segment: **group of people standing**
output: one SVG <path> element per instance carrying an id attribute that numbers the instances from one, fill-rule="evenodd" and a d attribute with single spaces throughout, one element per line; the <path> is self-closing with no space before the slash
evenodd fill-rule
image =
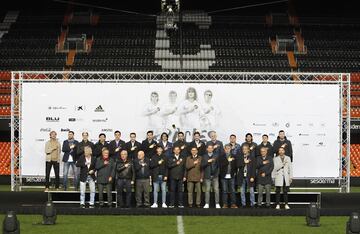
<path id="1" fill-rule="evenodd" d="M 107 191 L 107 206 L 112 207 L 112 196 L 113 186 L 117 191 L 117 202 L 119 207 L 131 207 L 132 188 L 135 184 L 135 198 L 137 207 L 167 208 L 184 207 L 184 188 L 187 187 L 187 207 L 202 207 L 201 192 L 205 192 L 205 200 L 203 208 L 210 208 L 210 191 L 214 192 L 215 208 L 239 208 L 235 193 L 239 187 L 241 199 L 239 203 L 244 208 L 247 204 L 246 193 L 249 189 L 251 207 L 262 206 L 270 207 L 270 196 L 272 185 L 274 180 L 276 191 L 276 209 L 280 209 L 280 194 L 282 188 L 284 196 L 285 209 L 289 209 L 287 194 L 293 178 L 292 163 L 292 146 L 290 141 L 286 139 L 285 132 L 281 130 L 277 139 L 272 145 L 268 140 L 268 135 L 262 135 L 262 141 L 258 146 L 253 140 L 252 134 L 247 133 L 243 144 L 237 144 L 235 135 L 230 135 L 229 143 L 225 145 L 217 139 L 217 135 L 214 130 L 209 133 L 210 140 L 206 142 L 201 140 L 200 132 L 193 133 L 193 141 L 185 142 L 184 132 L 177 132 L 177 142 L 169 142 L 167 133 L 162 133 L 159 143 L 154 140 L 154 135 L 152 131 L 147 131 L 147 138 L 141 143 L 136 140 L 136 133 L 130 133 L 130 141 L 125 143 L 121 138 L 121 131 L 114 131 L 115 139 L 107 143 L 105 133 L 99 134 L 99 141 L 95 144 L 88 140 L 88 132 L 82 132 L 82 142 L 75 141 L 73 131 L 68 131 L 68 139 L 63 142 L 62 147 L 57 139 L 55 130 L 50 133 L 50 139 L 45 145 L 46 159 L 46 192 L 50 184 L 50 171 L 54 166 L 55 178 L 55 188 L 59 189 L 59 167 L 61 150 L 64 154 L 62 160 L 64 164 L 63 170 L 63 188 L 67 191 L 69 170 L 71 166 L 74 176 L 74 188 L 80 188 L 80 206 L 85 208 L 85 199 L 86 183 L 90 187 L 90 208 L 94 208 L 96 184 L 98 188 L 100 207 L 104 206 L 103 191 Z M 150 192 L 152 186 L 153 204 L 150 203 Z M 258 200 L 255 204 L 255 187 L 258 192 Z M 266 195 L 265 204 L 263 204 L 263 195 L 264 191 Z M 159 202 L 159 191 L 161 191 L 161 201 Z M 167 196 L 168 190 L 170 194 L 168 201 Z M 220 206 L 220 193 L 221 197 L 222 206 Z M 125 191 L 126 196 L 122 197 Z"/>

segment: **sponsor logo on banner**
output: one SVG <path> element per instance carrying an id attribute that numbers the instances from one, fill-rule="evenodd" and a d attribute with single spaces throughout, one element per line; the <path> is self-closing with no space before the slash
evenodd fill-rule
<path id="1" fill-rule="evenodd" d="M 320 125 L 321 127 L 325 127 L 327 125 L 325 123 L 321 123 Z"/>
<path id="2" fill-rule="evenodd" d="M 317 147 L 325 147 L 325 146 L 324 142 L 319 142 L 317 145 Z"/>
<path id="3" fill-rule="evenodd" d="M 289 128 L 290 127 L 290 123 L 289 122 L 285 124 L 285 127 Z"/>
<path id="4" fill-rule="evenodd" d="M 80 106 L 76 106 L 74 107 L 75 111 L 85 111 L 86 110 L 86 106 L 82 105 L 78 105 Z"/>
<path id="5" fill-rule="evenodd" d="M 274 137 L 275 137 L 275 133 L 269 133 L 269 136 Z"/>
<path id="6" fill-rule="evenodd" d="M 38 138 L 40 139 L 35 139 L 36 142 L 44 142 L 46 140 L 42 138 Z"/>
<path id="7" fill-rule="evenodd" d="M 107 122 L 108 120 L 108 118 L 103 118 L 105 119 L 93 119 L 92 122 Z"/>
<path id="8" fill-rule="evenodd" d="M 46 117 L 46 121 L 49 122 L 59 122 L 60 121 L 60 117 Z"/>
<path id="9" fill-rule="evenodd" d="M 49 106 L 48 109 L 51 110 L 65 110 L 68 109 L 64 106 Z"/>
<path id="10" fill-rule="evenodd" d="M 99 107 L 96 107 L 94 111 L 97 112 L 104 112 L 105 111 L 101 105 L 97 106 Z"/>
<path id="11" fill-rule="evenodd" d="M 302 146 L 310 146 L 310 144 L 308 143 L 303 143 Z"/>
<path id="12" fill-rule="evenodd" d="M 51 128 L 42 128 L 41 127 L 40 132 L 51 132 Z"/>
<path id="13" fill-rule="evenodd" d="M 296 124 L 296 126 L 301 127 L 302 125 L 303 124 L 300 123 Z"/>
<path id="14" fill-rule="evenodd" d="M 264 123 L 253 123 L 253 126 L 266 126 L 266 124 Z"/>
<path id="15" fill-rule="evenodd" d="M 71 130 L 68 128 L 61 128 L 61 132 L 69 132 Z"/>
<path id="16" fill-rule="evenodd" d="M 263 134 L 259 133 L 253 133 L 254 136 L 261 136 Z"/>
<path id="17" fill-rule="evenodd" d="M 308 123 L 309 128 L 310 127 L 314 127 L 314 123 Z"/>
<path id="18" fill-rule="evenodd" d="M 70 122 L 74 122 L 83 121 L 83 119 L 79 118 L 68 118 L 69 123 Z"/>
<path id="19" fill-rule="evenodd" d="M 103 129 L 100 131 L 105 132 L 113 132 L 113 129 Z"/>
<path id="20" fill-rule="evenodd" d="M 299 133 L 299 136 L 309 136 L 309 134 L 307 133 Z"/>
<path id="21" fill-rule="evenodd" d="M 310 180 L 310 184 L 335 184 L 336 180 L 335 182 L 335 179 L 331 178 L 319 178 L 317 179 L 312 179 Z"/>
<path id="22" fill-rule="evenodd" d="M 326 134 L 324 133 L 318 133 L 315 135 L 320 136 L 326 136 Z"/>
<path id="23" fill-rule="evenodd" d="M 279 123 L 277 122 L 275 122 L 271 124 L 273 125 L 271 126 L 275 127 L 279 127 Z"/>

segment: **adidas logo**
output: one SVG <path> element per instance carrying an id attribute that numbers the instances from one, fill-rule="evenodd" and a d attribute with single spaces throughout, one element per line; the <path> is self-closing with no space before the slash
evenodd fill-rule
<path id="1" fill-rule="evenodd" d="M 95 112 L 104 112 L 104 110 L 100 104 L 97 108 L 96 106 Z"/>

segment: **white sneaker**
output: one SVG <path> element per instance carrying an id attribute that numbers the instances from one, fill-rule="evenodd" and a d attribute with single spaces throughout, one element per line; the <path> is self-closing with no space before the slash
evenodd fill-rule
<path id="1" fill-rule="evenodd" d="M 216 204 L 216 208 L 218 209 L 222 207 L 218 204 Z"/>
<path id="2" fill-rule="evenodd" d="M 286 211 L 287 210 L 291 209 L 290 208 L 287 203 L 285 206 Z"/>
<path id="3" fill-rule="evenodd" d="M 162 207 L 163 208 L 167 208 L 168 207 L 165 202 L 164 204 L 163 202 Z"/>
<path id="4" fill-rule="evenodd" d="M 158 208 L 158 206 L 155 202 L 151 207 L 152 208 Z"/>
<path id="5" fill-rule="evenodd" d="M 280 209 L 280 205 L 276 205 L 276 208 L 275 209 L 279 210 Z"/>
<path id="6" fill-rule="evenodd" d="M 203 208 L 209 208 L 209 204 L 205 204 Z"/>

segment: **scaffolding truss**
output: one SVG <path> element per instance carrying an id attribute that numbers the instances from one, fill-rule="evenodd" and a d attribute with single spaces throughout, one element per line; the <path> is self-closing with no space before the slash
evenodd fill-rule
<path id="1" fill-rule="evenodd" d="M 341 139 L 339 143 L 339 181 L 338 185 L 341 192 L 350 192 L 350 73 L 274 73 L 218 72 L 94 72 L 86 71 L 82 72 L 50 71 L 13 71 L 11 78 L 11 187 L 12 191 L 20 191 L 23 184 L 21 165 L 22 154 L 21 145 L 22 133 L 21 135 L 22 119 L 22 84 L 28 82 L 36 82 L 40 83 L 47 82 L 106 82 L 119 83 L 123 82 L 132 83 L 140 82 L 177 83 L 242 83 L 265 84 L 333 84 L 339 86 L 339 139 Z"/>

